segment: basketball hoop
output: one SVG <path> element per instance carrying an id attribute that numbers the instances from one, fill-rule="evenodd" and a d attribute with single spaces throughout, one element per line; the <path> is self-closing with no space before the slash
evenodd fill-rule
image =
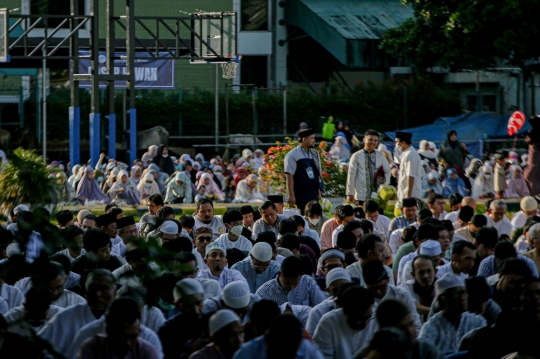
<path id="1" fill-rule="evenodd" d="M 235 60 L 227 63 L 223 63 L 221 64 L 222 70 L 222 77 L 226 79 L 232 79 L 236 78 L 238 65 L 240 61 L 241 57 L 241 55 L 237 55 Z"/>

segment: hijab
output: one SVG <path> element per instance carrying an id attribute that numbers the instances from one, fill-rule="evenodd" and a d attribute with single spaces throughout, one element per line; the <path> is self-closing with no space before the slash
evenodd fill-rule
<path id="1" fill-rule="evenodd" d="M 142 169 L 140 166 L 136 165 L 134 165 L 131 170 L 131 180 L 136 186 L 139 183 L 142 176 Z M 141 174 L 138 175 L 140 176 L 136 176 L 136 174 L 137 170 L 141 170 Z"/>
<path id="2" fill-rule="evenodd" d="M 150 195 L 155 194 L 161 194 L 159 188 L 159 187 L 155 180 L 153 175 L 149 173 L 147 173 L 140 181 L 138 185 L 137 184 L 137 189 L 142 198 L 143 193 L 144 194 Z M 151 185 L 152 186 L 148 187 L 145 186 L 146 182 L 147 181 L 152 181 Z"/>
<path id="3" fill-rule="evenodd" d="M 419 145 L 418 154 L 426 158 L 431 159 L 436 159 L 436 153 L 432 151 L 429 149 L 430 143 L 426 140 L 421 140 Z M 428 149 L 425 149 L 426 145 L 427 145 Z"/>
<path id="4" fill-rule="evenodd" d="M 117 176 L 117 180 L 114 187 L 118 188 L 122 188 L 135 189 L 135 185 L 134 184 L 130 178 L 127 171 L 125 170 L 120 170 Z M 122 183 L 122 177 L 126 175 L 127 181 L 126 183 Z"/>
<path id="5" fill-rule="evenodd" d="M 510 166 L 511 177 L 507 181 L 507 188 L 505 192 L 504 197 L 511 198 L 517 198 L 527 196 L 529 195 L 528 187 L 524 177 L 523 170 L 520 166 L 516 165 Z M 522 172 L 520 178 L 515 177 L 514 171 Z"/>
<path id="6" fill-rule="evenodd" d="M 241 168 L 237 170 L 234 180 L 236 185 L 238 185 L 238 184 L 241 179 L 239 178 L 239 174 L 241 173 L 245 173 L 247 178 L 247 175 L 249 175 L 249 173 L 246 169 L 242 168 Z"/>
<path id="7" fill-rule="evenodd" d="M 76 194 L 78 198 L 84 198 L 91 201 L 103 201 L 106 203 L 110 202 L 109 198 L 102 192 L 96 179 L 95 178 L 91 179 L 87 178 L 89 174 L 94 172 L 94 169 L 89 166 L 84 170 L 84 175 L 79 182 Z"/>
<path id="8" fill-rule="evenodd" d="M 209 173 L 204 172 L 201 176 L 199 181 L 199 185 L 203 184 L 206 188 L 206 189 L 205 195 L 216 195 L 220 201 L 224 198 L 221 191 L 213 179 L 213 175 Z M 204 182 L 206 178 L 210 180 L 210 184 L 208 184 L 208 185 Z"/>
<path id="9" fill-rule="evenodd" d="M 481 160 L 475 158 L 473 159 L 472 159 L 469 165 L 465 170 L 466 176 L 472 179 L 474 179 L 477 175 L 479 170 L 482 165 Z"/>
<path id="10" fill-rule="evenodd" d="M 494 193 L 494 186 L 493 171 L 491 166 L 487 165 L 483 165 L 480 169 L 478 174 L 475 179 L 472 189 L 471 195 L 475 200 L 485 195 L 490 193 Z"/>
<path id="11" fill-rule="evenodd" d="M 447 140 L 450 146 L 451 146 L 454 150 L 457 144 L 457 139 L 456 141 L 452 141 L 451 138 L 452 135 L 457 135 L 457 132 L 454 130 L 449 130 L 447 133 Z"/>
<path id="12" fill-rule="evenodd" d="M 196 153 L 195 159 L 196 161 L 200 158 L 203 163 L 205 162 L 205 159 L 203 154 L 202 153 L 198 153 L 197 155 Z"/>
<path id="13" fill-rule="evenodd" d="M 464 184 L 463 180 L 459 177 L 459 173 L 458 172 L 455 168 L 449 168 L 447 171 L 447 177 L 445 181 L 444 182 L 444 186 L 448 188 L 451 194 L 453 194 L 458 193 L 464 197 L 466 196 L 465 184 Z M 458 176 L 455 180 L 452 178 L 452 174 L 454 174 L 458 175 Z"/>
<path id="14" fill-rule="evenodd" d="M 350 146 L 347 141 L 347 140 L 342 132 L 339 132 L 336 137 L 336 141 L 332 146 L 329 152 L 329 156 L 336 157 L 340 160 L 345 159 L 350 157 Z"/>

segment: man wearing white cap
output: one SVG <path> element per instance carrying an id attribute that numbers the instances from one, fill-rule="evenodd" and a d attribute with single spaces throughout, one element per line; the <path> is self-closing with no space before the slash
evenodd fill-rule
<path id="1" fill-rule="evenodd" d="M 212 342 L 200 350 L 193 353 L 189 358 L 192 359 L 231 359 L 236 351 L 240 348 L 244 341 L 244 334 L 240 318 L 238 316 L 235 312 L 227 309 L 222 309 L 213 314 L 208 321 L 209 333 L 212 338 Z"/>
<path id="2" fill-rule="evenodd" d="M 204 262 L 208 268 L 200 271 L 198 277 L 217 280 L 222 288 L 229 283 L 236 281 L 240 281 L 247 282 L 240 272 L 234 269 L 226 268 L 227 263 L 226 252 L 225 248 L 218 243 L 213 242 L 206 246 L 206 255 Z"/>
<path id="3" fill-rule="evenodd" d="M 174 301 L 173 304 L 180 313 L 167 320 L 159 330 L 158 335 L 163 346 L 164 358 L 177 358 L 190 353 L 190 348 L 186 347 L 189 341 L 198 339 L 202 333 L 206 331 L 207 323 L 203 314 L 204 305 L 203 300 L 204 291 L 200 283 L 196 279 L 186 278 L 176 283 L 173 292 Z"/>
<path id="4" fill-rule="evenodd" d="M 515 213 L 511 220 L 511 224 L 514 230 L 520 228 L 524 226 L 527 218 L 537 215 L 538 211 L 538 203 L 534 197 L 528 196 L 522 198 L 520 202 L 520 211 Z"/>
<path id="5" fill-rule="evenodd" d="M 436 265 L 447 264 L 441 259 L 442 253 L 442 249 L 439 241 L 433 240 L 427 240 L 421 244 L 417 255 L 425 255 L 430 256 Z M 406 282 L 414 279 L 412 272 L 412 260 L 406 263 L 403 269 L 402 275 L 401 279 L 400 284 L 406 283 Z"/>
<path id="6" fill-rule="evenodd" d="M 275 261 L 271 260 L 273 254 L 271 246 L 267 243 L 263 242 L 259 242 L 254 245 L 249 254 L 248 257 L 243 260 L 236 263 L 231 269 L 238 270 L 247 281 L 251 293 L 255 293 L 258 288 L 263 284 L 272 279 L 275 274 L 279 271 L 279 266 Z"/>
<path id="7" fill-rule="evenodd" d="M 309 314 L 307 323 L 305 327 L 308 332 L 313 335 L 319 322 L 323 315 L 337 308 L 335 303 L 337 295 L 338 288 L 343 284 L 351 282 L 351 275 L 343 268 L 334 268 L 328 272 L 325 278 L 326 282 L 326 289 L 330 296 L 326 300 L 314 307 Z"/>
<path id="8" fill-rule="evenodd" d="M 463 336 L 472 330 L 486 326 L 487 322 L 481 315 L 477 315 L 467 312 L 467 294 L 464 281 L 461 277 L 452 273 L 448 273 L 442 277 L 435 283 L 436 299 L 441 311 L 432 316 L 424 325 L 420 332 L 419 339 L 425 341 L 429 342 L 439 349 L 445 357 L 458 351 L 459 344 Z"/>
<path id="9" fill-rule="evenodd" d="M 176 240 L 178 238 L 180 230 L 177 224 L 178 223 L 176 223 L 172 221 L 168 220 L 164 222 L 163 222 L 159 229 L 157 233 L 159 238 L 160 239 L 162 244 L 163 244 L 172 240 Z"/>
<path id="10" fill-rule="evenodd" d="M 204 313 L 209 314 L 217 311 L 221 309 L 230 309 L 236 313 L 245 323 L 249 319 L 248 315 L 253 304 L 261 299 L 258 295 L 250 293 L 248 285 L 244 282 L 240 281 L 236 281 L 228 284 L 223 288 L 223 292 L 220 296 L 208 299 L 204 301 Z"/>
<path id="11" fill-rule="evenodd" d="M 398 270 L 398 275 L 396 281 L 397 285 L 401 285 L 403 276 L 405 264 L 415 258 L 419 253 L 421 244 L 431 239 L 438 239 L 439 235 L 439 231 L 434 225 L 430 223 L 426 223 L 419 226 L 415 234 L 413 241 L 414 248 L 416 249 L 415 251 L 406 255 L 402 257 L 399 263 Z"/>

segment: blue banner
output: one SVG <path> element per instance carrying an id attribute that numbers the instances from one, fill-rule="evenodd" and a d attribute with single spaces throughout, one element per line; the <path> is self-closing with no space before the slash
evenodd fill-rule
<path id="1" fill-rule="evenodd" d="M 149 53 L 136 53 L 135 57 L 135 89 L 175 89 L 174 77 L 174 60 L 153 59 Z M 114 74 L 123 75 L 127 74 L 126 59 L 120 59 L 120 57 L 125 57 L 127 53 L 116 52 L 114 56 L 118 58 L 114 60 Z M 91 74 L 91 59 L 79 59 L 79 74 Z M 106 74 L 106 52 L 99 52 L 99 74 Z M 126 88 L 126 81 L 115 81 L 115 88 L 123 89 Z M 80 88 L 90 88 L 92 82 L 88 81 L 79 81 Z M 89 56 L 89 51 L 79 51 L 82 56 Z M 106 88 L 106 81 L 100 81 L 100 88 Z M 165 57 L 170 56 L 169 52 L 160 53 L 160 57 Z"/>

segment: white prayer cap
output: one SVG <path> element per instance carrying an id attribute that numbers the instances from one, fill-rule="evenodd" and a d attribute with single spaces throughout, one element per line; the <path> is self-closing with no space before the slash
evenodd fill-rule
<path id="1" fill-rule="evenodd" d="M 272 256 L 272 250 L 271 246 L 267 243 L 263 242 L 257 242 L 253 247 L 250 253 L 253 257 L 255 259 L 262 262 L 266 262 L 271 260 Z"/>
<path id="2" fill-rule="evenodd" d="M 19 205 L 15 207 L 13 211 L 14 215 L 16 215 L 19 213 L 17 212 L 24 211 L 29 211 L 29 210 L 28 206 L 24 205 Z"/>
<path id="3" fill-rule="evenodd" d="M 346 280 L 349 282 L 351 281 L 351 277 L 349 273 L 343 268 L 335 268 L 331 270 L 330 270 L 326 276 L 326 287 L 328 288 L 334 282 L 338 280 Z"/>
<path id="4" fill-rule="evenodd" d="M 437 172 L 433 171 L 429 173 L 427 177 L 428 177 L 428 180 L 438 179 L 440 178 Z"/>
<path id="5" fill-rule="evenodd" d="M 251 300 L 251 295 L 249 287 L 247 283 L 243 281 L 233 281 L 225 286 L 223 289 L 222 299 L 227 306 L 234 309 L 244 308 L 248 306 Z"/>
<path id="6" fill-rule="evenodd" d="M 435 283 L 435 287 L 436 295 L 438 296 L 445 291 L 452 288 L 459 287 L 465 287 L 465 283 L 463 279 L 459 276 L 453 273 L 448 273 L 439 278 Z"/>
<path id="7" fill-rule="evenodd" d="M 175 235 L 179 233 L 179 229 L 177 224 L 175 222 L 171 221 L 164 221 L 160 228 L 160 232 L 164 234 Z"/>
<path id="8" fill-rule="evenodd" d="M 241 323 L 241 319 L 234 311 L 227 309 L 221 309 L 212 315 L 209 320 L 209 334 L 212 336 L 220 330 L 233 322 L 237 322 Z"/>
<path id="9" fill-rule="evenodd" d="M 206 256 L 213 250 L 221 250 L 226 256 L 226 249 L 221 245 L 217 242 L 213 242 L 209 244 L 208 244 L 206 248 Z"/>
<path id="10" fill-rule="evenodd" d="M 186 296 L 198 294 L 202 296 L 204 295 L 204 290 L 201 285 L 196 279 L 187 278 L 177 282 L 174 288 L 173 293 L 174 298 L 175 302 Z"/>
<path id="11" fill-rule="evenodd" d="M 324 264 L 324 261 L 331 258 L 338 258 L 343 262 L 345 262 L 345 254 L 341 250 L 333 248 L 330 248 L 323 252 L 319 260 L 319 263 Z"/>
<path id="12" fill-rule="evenodd" d="M 14 255 L 21 254 L 21 251 L 18 243 L 12 243 L 6 247 L 6 253 L 8 258 Z"/>
<path id="13" fill-rule="evenodd" d="M 520 208 L 525 211 L 532 211 L 538 208 L 538 203 L 535 198 L 530 196 L 523 197 L 520 203 Z"/>
<path id="14" fill-rule="evenodd" d="M 435 240 L 428 240 L 420 244 L 420 254 L 422 255 L 435 256 L 440 255 L 442 254 L 442 250 L 441 246 L 439 242 Z"/>

